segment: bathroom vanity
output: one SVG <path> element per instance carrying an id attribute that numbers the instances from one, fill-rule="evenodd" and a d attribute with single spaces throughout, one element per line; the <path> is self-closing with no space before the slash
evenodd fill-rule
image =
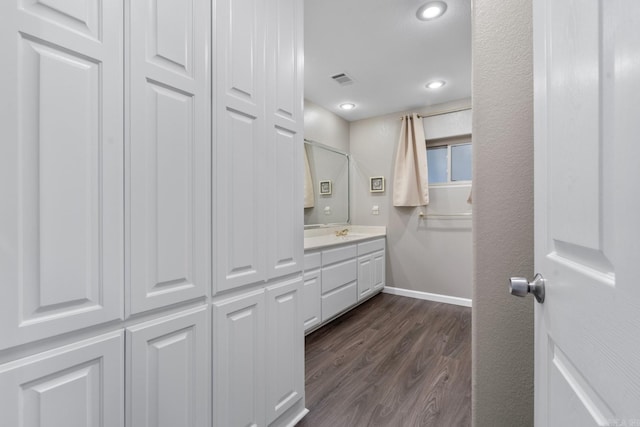
<path id="1" fill-rule="evenodd" d="M 386 227 L 350 226 L 337 226 L 305 230 L 304 281 L 302 296 L 302 305 L 305 333 L 309 333 L 358 305 L 381 291 L 385 284 L 385 244 Z"/>

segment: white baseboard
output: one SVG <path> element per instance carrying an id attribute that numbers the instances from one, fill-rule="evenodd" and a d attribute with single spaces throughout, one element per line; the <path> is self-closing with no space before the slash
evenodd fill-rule
<path id="1" fill-rule="evenodd" d="M 431 301 L 452 304 L 461 306 L 472 307 L 472 300 L 467 298 L 463 298 L 438 294 L 392 287 L 385 286 L 383 290 L 384 293 Z"/>

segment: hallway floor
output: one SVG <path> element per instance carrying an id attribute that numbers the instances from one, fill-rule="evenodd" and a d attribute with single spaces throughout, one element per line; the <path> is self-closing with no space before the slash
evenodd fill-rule
<path id="1" fill-rule="evenodd" d="M 434 426 L 461 427 L 471 425 L 471 309 L 457 306 L 386 294 L 380 294 L 340 318 L 306 337 L 306 407 L 311 411 L 297 427 L 334 427 L 377 426 L 391 427 Z"/>

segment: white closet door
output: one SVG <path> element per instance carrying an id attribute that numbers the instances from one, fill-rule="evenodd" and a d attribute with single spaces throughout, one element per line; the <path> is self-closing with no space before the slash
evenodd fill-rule
<path id="1" fill-rule="evenodd" d="M 131 313 L 136 313 L 205 295 L 209 287 L 210 233 L 210 144 L 211 104 L 210 81 L 210 2 L 206 0 L 136 0 L 129 3 L 130 47 L 130 105 L 129 109 L 130 125 L 129 147 L 130 151 L 131 275 L 129 287 Z"/>
<path id="2" fill-rule="evenodd" d="M 122 1 L 79 0 L 71 2 L 60 0 L 38 1 L 0 1 L 0 55 L 3 59 L 0 83 L 0 201 L 0 281 L 3 289 L 0 301 L 0 349 L 120 318 L 122 314 L 123 268 L 123 52 Z"/>
<path id="3" fill-rule="evenodd" d="M 302 277 L 298 278 L 267 288 L 267 367 L 267 425 L 283 414 L 304 396 L 304 332 L 303 328 L 301 295 L 303 286 Z"/>
<path id="4" fill-rule="evenodd" d="M 124 370 L 123 357 L 124 347 L 122 330 L 11 362 L 0 366 L 0 424 L 4 426 L 36 426 L 49 427 L 124 426 Z"/>
<path id="5" fill-rule="evenodd" d="M 216 3 L 216 92 L 216 150 L 214 156 L 216 164 L 216 178 L 215 182 L 217 227 L 215 232 L 217 245 L 217 291 L 222 291 L 265 280 L 265 233 L 267 205 L 275 205 L 276 183 L 265 180 L 266 152 L 264 106 L 265 101 L 264 30 L 264 0 L 221 0 Z"/>
<path id="6" fill-rule="evenodd" d="M 204 427 L 209 425 L 210 402 L 209 397 L 210 370 L 209 365 L 209 323 L 207 319 L 207 305 L 127 328 L 127 377 L 131 392 L 128 400 L 127 417 L 128 425 L 134 427 Z"/>
<path id="7" fill-rule="evenodd" d="M 212 376 L 214 380 L 213 393 L 213 426 L 263 426 L 265 414 L 265 337 L 265 297 L 264 288 L 228 300 L 213 302 L 213 371 Z"/>
<path id="8" fill-rule="evenodd" d="M 303 243 L 303 107 L 303 16 L 302 12 L 303 2 L 298 0 L 271 0 L 268 10 L 267 29 L 267 75 L 268 87 L 266 107 L 267 129 L 267 174 L 269 186 L 268 197 L 272 201 L 268 206 L 267 266 L 269 279 L 302 271 Z"/>

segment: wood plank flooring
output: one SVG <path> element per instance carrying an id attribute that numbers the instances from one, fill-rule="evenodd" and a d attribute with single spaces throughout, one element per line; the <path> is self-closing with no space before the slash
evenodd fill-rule
<path id="1" fill-rule="evenodd" d="M 457 306 L 386 294 L 380 294 L 345 315 L 306 337 L 306 407 L 311 411 L 297 426 L 304 427 L 382 426 L 387 427 L 437 426 L 454 427 L 471 426 L 471 309 Z"/>

